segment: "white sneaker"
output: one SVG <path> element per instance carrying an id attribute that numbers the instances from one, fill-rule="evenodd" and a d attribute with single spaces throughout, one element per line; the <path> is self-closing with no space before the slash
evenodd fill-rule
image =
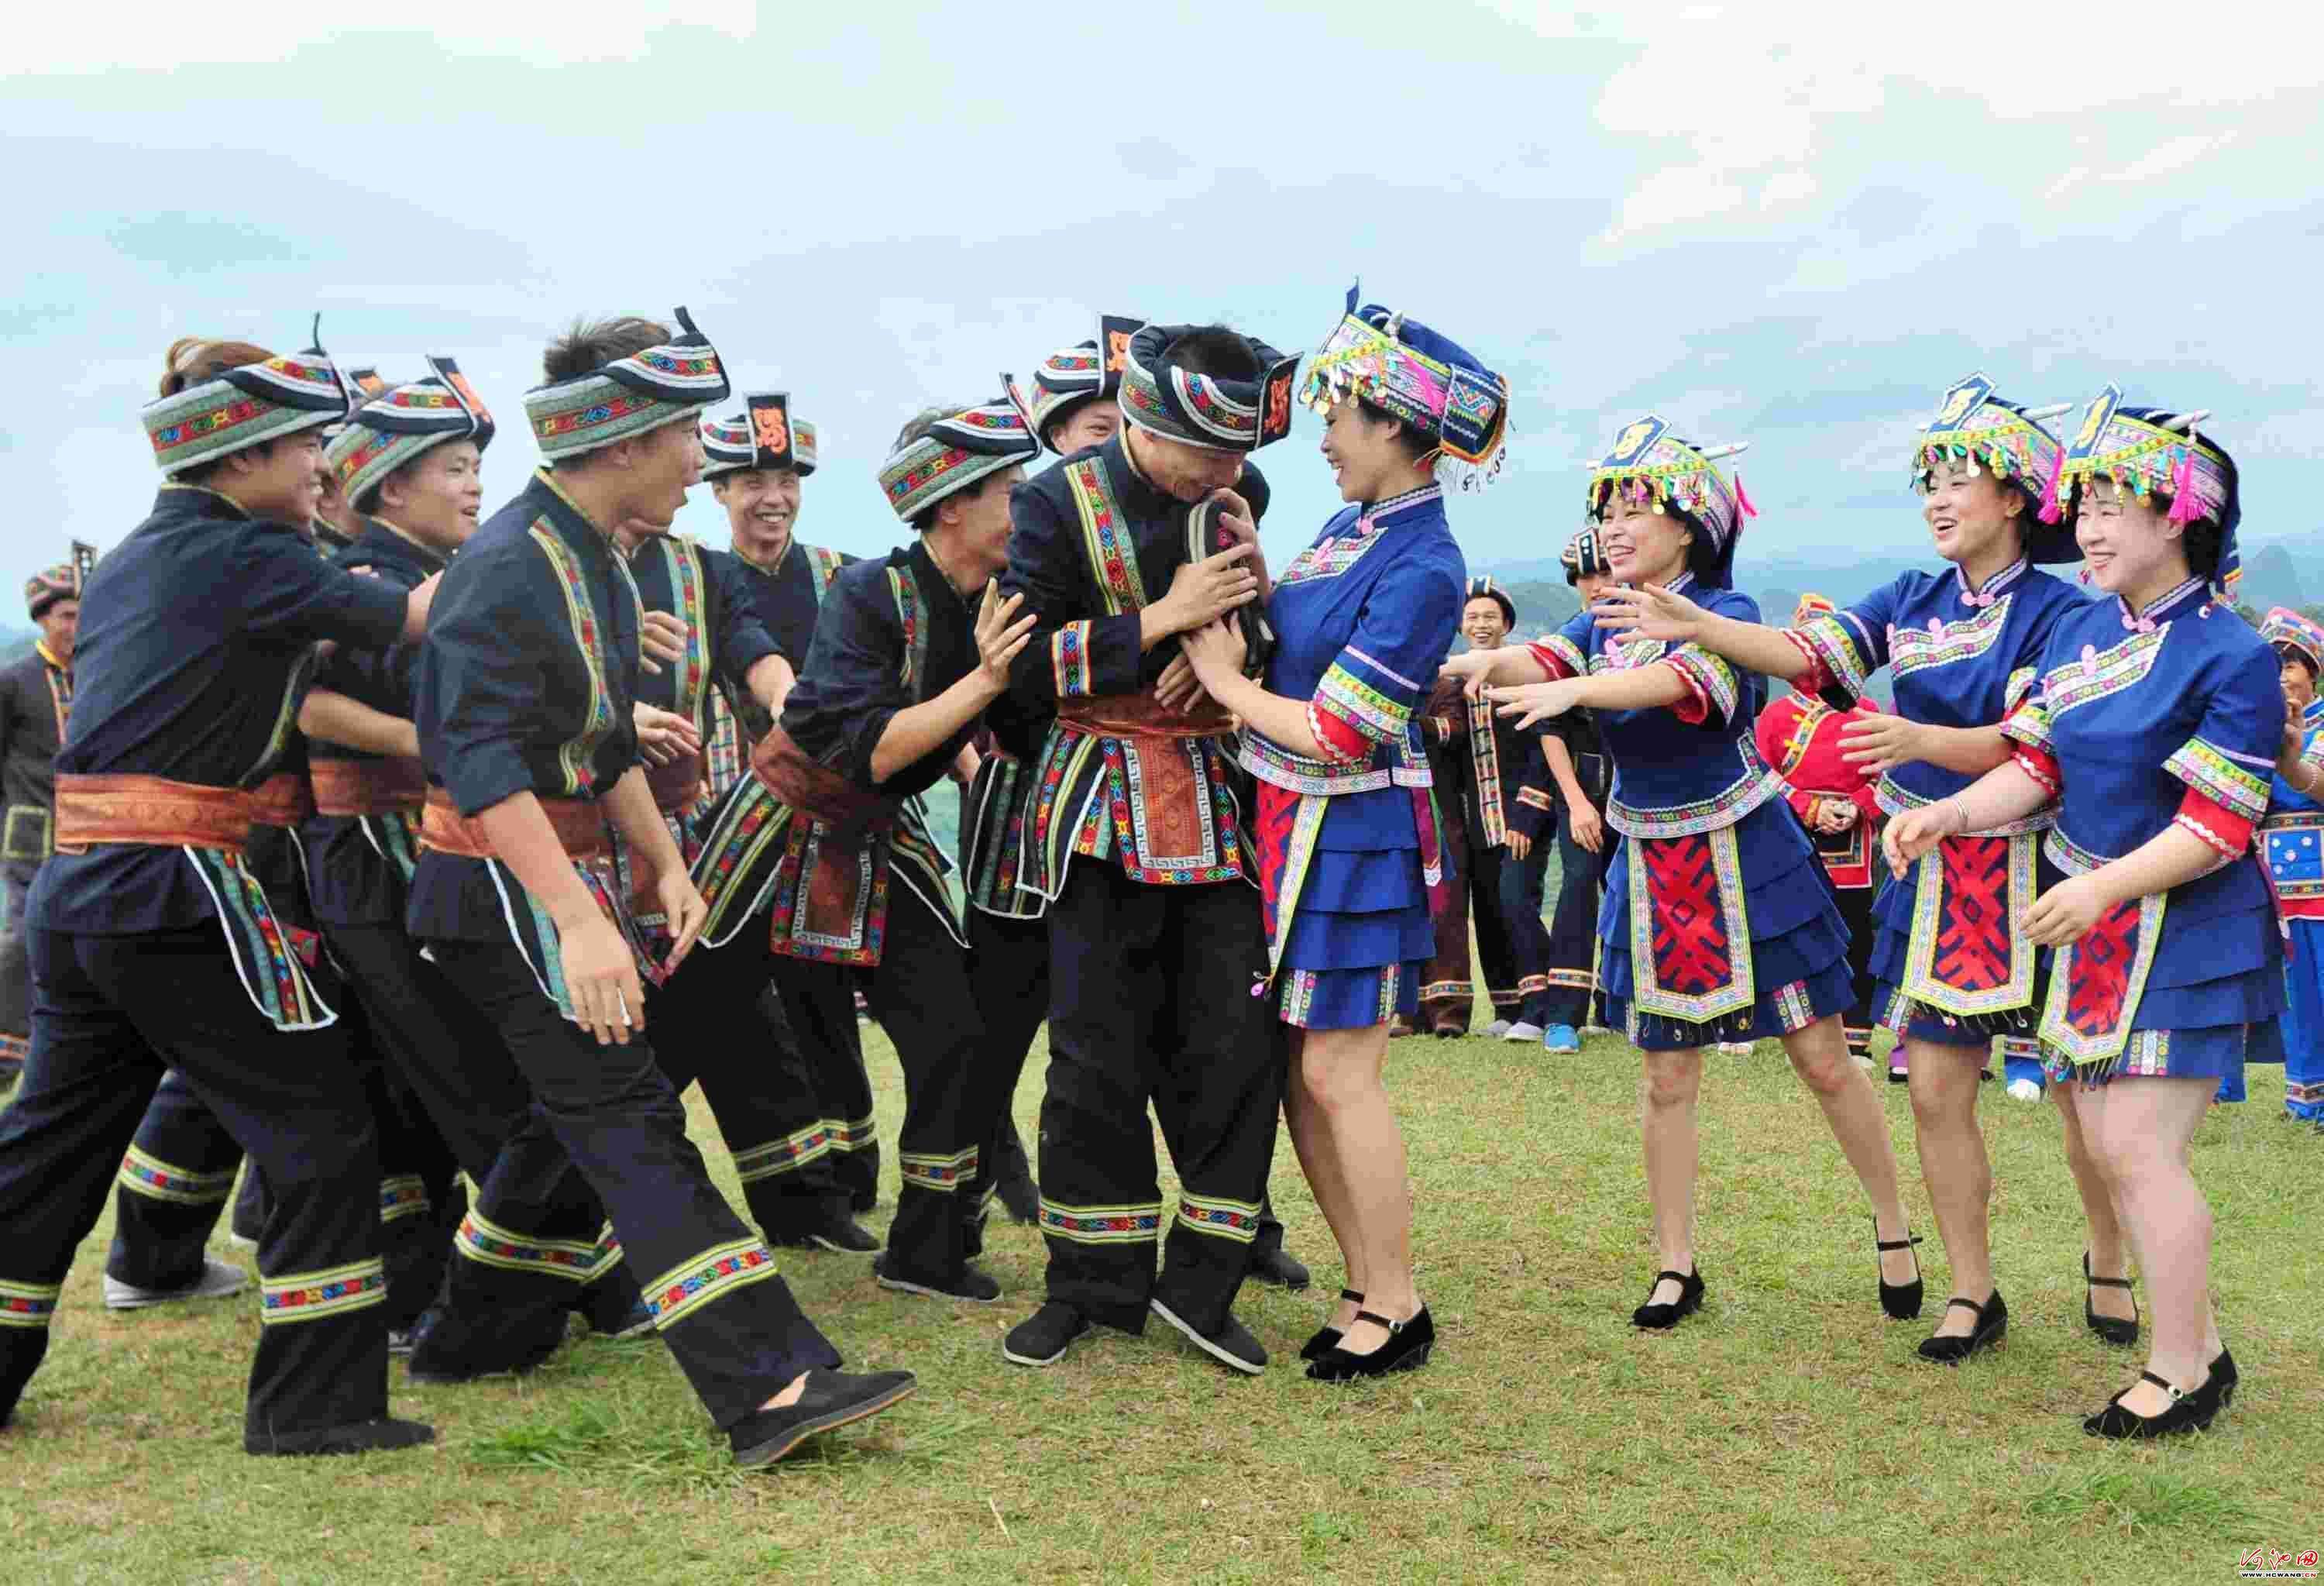
<path id="1" fill-rule="evenodd" d="M 1756 1045 L 1752 1042 L 1736 1042 L 1721 1041 L 1717 1044 L 1717 1049 L 1721 1055 L 1732 1056 L 1749 1056 L 1753 1051 Z"/>
<path id="2" fill-rule="evenodd" d="M 1508 1037 L 1513 1027 L 1510 1020 L 1497 1018 L 1486 1027 L 1482 1033 L 1487 1037 L 1492 1038 L 1502 1038 Z"/>
<path id="3" fill-rule="evenodd" d="M 2011 1099 L 2021 1102 L 2040 1102 L 2044 1094 L 2043 1088 L 2037 1083 L 2029 1079 L 2021 1078 L 2009 1082 L 2006 1092 Z"/>
<path id="4" fill-rule="evenodd" d="M 125 1311 L 181 1301 L 225 1297 L 239 1293 L 248 1286 L 248 1275 L 244 1269 L 211 1257 L 205 1257 L 203 1275 L 194 1283 L 180 1288 L 161 1290 L 139 1287 L 106 1276 L 102 1280 L 103 1303 L 108 1310 Z"/>
<path id="5" fill-rule="evenodd" d="M 1500 1038 L 1507 1042 L 1539 1043 L 1546 1033 L 1543 1028 L 1529 1022 L 1520 1021 L 1510 1025 Z"/>

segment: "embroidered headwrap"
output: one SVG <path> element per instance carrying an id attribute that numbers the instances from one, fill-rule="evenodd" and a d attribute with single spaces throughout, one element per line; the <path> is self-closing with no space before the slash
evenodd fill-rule
<path id="1" fill-rule="evenodd" d="M 818 465 L 815 428 L 789 414 L 788 392 L 746 393 L 746 408 L 724 418 L 703 417 L 699 433 L 708 459 L 701 475 L 706 481 L 734 472 L 752 469 L 791 470 L 802 477 L 811 475 Z"/>
<path id="2" fill-rule="evenodd" d="M 2109 383 L 2086 407 L 2073 441 L 2057 454 L 2043 508 L 2043 520 L 2071 521 L 2076 493 L 2094 479 L 2107 478 L 2144 503 L 2158 493 L 2170 497 L 2169 521 L 2184 525 L 2206 519 L 2217 524 L 2220 533 L 2218 565 L 2209 578 L 2214 588 L 2231 601 L 2242 572 L 2235 533 L 2241 516 L 2236 467 L 2225 450 L 2198 434 L 2196 426 L 2209 416 L 2208 409 L 2179 412 L 2122 404 L 2120 389 Z"/>
<path id="3" fill-rule="evenodd" d="M 674 313 L 681 332 L 671 341 L 610 362 L 596 371 L 537 387 L 524 394 L 523 404 L 543 458 L 553 465 L 693 415 L 725 399 L 732 391 L 716 351 L 681 306 Z"/>
<path id="4" fill-rule="evenodd" d="M 1692 518 L 1712 542 L 1709 570 L 1698 576 L 1707 587 L 1727 587 L 1730 585 L 1732 562 L 1743 520 L 1757 515 L 1737 474 L 1731 483 L 1716 466 L 1717 461 L 1747 450 L 1748 442 L 1697 447 L 1670 433 L 1665 420 L 1651 413 L 1624 428 L 1605 456 L 1592 465 L 1584 513 L 1594 521 L 1601 519 L 1615 493 L 1662 513 L 1674 505 Z"/>
<path id="5" fill-rule="evenodd" d="M 1244 337 L 1257 373 L 1248 378 L 1188 373 L 1172 359 L 1174 345 L 1201 327 L 1147 325 L 1132 337 L 1120 384 L 1120 400 L 1128 422 L 1161 438 L 1208 449 L 1247 453 L 1283 438 L 1289 433 L 1297 356 L 1287 357 L 1257 338 Z"/>
<path id="6" fill-rule="evenodd" d="M 1600 537 L 1594 528 L 1579 531 L 1570 539 L 1561 554 L 1566 582 L 1571 586 L 1577 585 L 1582 576 L 1611 576 L 1610 564 Z"/>
<path id="7" fill-rule="evenodd" d="M 80 598 L 78 573 L 73 563 L 68 562 L 44 569 L 27 579 L 24 588 L 29 618 L 37 622 L 47 609 L 60 601 Z"/>
<path id="8" fill-rule="evenodd" d="M 1464 604 L 1484 598 L 1491 598 L 1499 606 L 1507 626 L 1514 631 L 1517 616 L 1513 601 L 1503 587 L 1489 576 L 1478 576 L 1468 580 Z"/>
<path id="9" fill-rule="evenodd" d="M 1800 596 L 1791 621 L 1791 627 L 1801 628 L 1819 617 L 1831 614 L 1836 609 L 1834 603 L 1827 597 L 1811 591 Z"/>
<path id="10" fill-rule="evenodd" d="M 1914 490 L 1925 489 L 1938 466 L 1964 461 L 1972 474 L 1984 471 L 2023 490 L 2034 510 L 2023 522 L 2025 553 L 2034 563 L 2070 562 L 2081 558 L 2070 529 L 2042 511 L 2047 471 L 2058 450 L 2057 438 L 2041 422 L 2070 411 L 2070 403 L 2029 409 L 1996 395 L 1993 383 L 1980 373 L 1972 373 L 1948 389 L 1939 409 L 1914 443 L 1910 478 Z"/>
<path id="11" fill-rule="evenodd" d="M 344 422 L 355 403 L 349 390 L 319 344 L 318 315 L 315 344 L 302 353 L 239 366 L 144 405 L 140 416 L 162 474 L 172 477 L 189 469 L 295 432 Z M 215 343 L 193 343 L 180 355 L 177 368 L 187 371 L 198 366 Z"/>
<path id="12" fill-rule="evenodd" d="M 327 446 L 325 459 L 346 501 L 355 504 L 392 473 L 446 440 L 469 439 L 482 451 L 489 445 L 496 429 L 492 416 L 451 358 L 430 355 L 425 360 L 431 373 L 419 381 L 391 388 L 373 376 L 378 391 L 358 409 L 351 422 Z M 349 375 L 356 381 L 364 371 Z"/>
<path id="13" fill-rule="evenodd" d="M 2261 638 L 2273 648 L 2293 650 L 2308 660 L 2311 675 L 2324 675 L 2324 627 L 2291 608 L 2277 606 L 2267 612 L 2260 626 Z"/>
<path id="14" fill-rule="evenodd" d="M 1086 401 L 1117 397 L 1127 367 L 1131 340 L 1146 322 L 1141 318 L 1120 316 L 1102 316 L 1098 337 L 1052 353 L 1035 371 L 1029 416 L 1037 436 L 1047 448 L 1047 430 L 1069 419 Z"/>
<path id="15" fill-rule="evenodd" d="M 926 433 L 900 445 L 882 464 L 879 476 L 884 496 L 899 519 L 909 521 L 950 495 L 1001 469 L 1036 458 L 1041 450 L 1020 401 L 1006 398 L 952 413 L 936 421 Z"/>
<path id="16" fill-rule="evenodd" d="M 1509 393 L 1507 379 L 1489 370 L 1458 345 L 1418 322 L 1374 304 L 1358 308 L 1359 287 L 1349 289 L 1342 318 L 1323 346 L 1311 356 L 1299 393 L 1301 401 L 1320 413 L 1345 395 L 1358 395 L 1436 442 L 1434 474 L 1440 483 L 1465 489 L 1480 489 L 1500 472 L 1508 429 Z"/>

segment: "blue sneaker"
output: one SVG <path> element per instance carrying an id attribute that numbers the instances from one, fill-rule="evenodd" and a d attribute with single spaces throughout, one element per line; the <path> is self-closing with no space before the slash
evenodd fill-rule
<path id="1" fill-rule="evenodd" d="M 1543 1036 L 1543 1048 L 1547 1053 L 1562 1055 L 1578 1054 L 1582 1047 L 1575 1028 L 1569 1025 L 1558 1024 L 1549 1028 Z"/>

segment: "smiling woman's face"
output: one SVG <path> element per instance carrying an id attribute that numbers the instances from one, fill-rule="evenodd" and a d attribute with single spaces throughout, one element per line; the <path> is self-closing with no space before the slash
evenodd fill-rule
<path id="1" fill-rule="evenodd" d="M 2184 564 L 2183 540 L 2177 526 L 2168 521 L 2166 506 L 2157 495 L 2142 500 L 2106 478 L 2094 479 L 2079 493 L 2074 530 L 2093 584 L 2105 591 L 2117 595 L 2148 586 L 2172 563 Z"/>
<path id="2" fill-rule="evenodd" d="M 1655 511 L 1652 502 L 1632 499 L 1618 487 L 1600 518 L 1600 542 L 1607 554 L 1613 579 L 1625 584 L 1665 584 L 1684 571 L 1693 532 L 1674 512 Z"/>
<path id="3" fill-rule="evenodd" d="M 1939 556 L 1956 564 L 1983 561 L 2003 538 L 2015 533 L 2024 504 L 2024 494 L 1984 466 L 1973 466 L 1968 459 L 1948 458 L 1934 467 L 1923 485 L 1924 519 L 1931 530 Z"/>

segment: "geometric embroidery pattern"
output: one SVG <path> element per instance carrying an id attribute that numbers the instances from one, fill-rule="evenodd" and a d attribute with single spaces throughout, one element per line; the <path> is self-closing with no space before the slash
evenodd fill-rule
<path id="1" fill-rule="evenodd" d="M 236 1173 L 235 1167 L 207 1174 L 180 1168 L 146 1154 L 133 1145 L 128 1149 L 116 1176 L 120 1186 L 156 1200 L 188 1205 L 208 1205 L 223 1202 L 231 1194 Z"/>
<path id="2" fill-rule="evenodd" d="M 2024 1007 L 2031 1001 L 2034 949 L 2015 927 L 2015 920 L 2034 900 L 2034 843 L 2031 835 L 1947 837 L 1919 864 L 1903 988 L 1912 998 L 1941 1014 L 1974 1017 L 1996 1014 Z"/>
<path id="3" fill-rule="evenodd" d="M 778 1270 L 770 1251 L 759 1240 L 747 1239 L 715 1248 L 670 1269 L 644 1288 L 644 1300 L 658 1326 L 665 1328 L 724 1295 L 776 1276 Z"/>
<path id="4" fill-rule="evenodd" d="M 1757 995 L 1736 831 L 1729 825 L 1707 833 L 1625 841 L 1630 865 L 1632 952 L 1636 1008 L 1645 1013 L 1699 1025 L 1751 1007 Z"/>
<path id="5" fill-rule="evenodd" d="M 382 1261 L 376 1259 L 324 1271 L 286 1275 L 278 1278 L 263 1278 L 261 1288 L 261 1321 L 265 1325 L 319 1319 L 380 1304 L 386 1297 L 387 1281 Z"/>
<path id="6" fill-rule="evenodd" d="M 1079 1207 L 1056 1204 L 1043 1197 L 1039 1206 L 1039 1224 L 1044 1234 L 1083 1244 L 1151 1241 L 1157 1236 L 1162 1219 L 1161 1203 L 1111 1207 Z"/>
<path id="7" fill-rule="evenodd" d="M 1259 1203 L 1198 1196 L 1183 1193 L 1176 1222 L 1190 1231 L 1246 1244 L 1252 1241 L 1257 1229 L 1260 1209 Z"/>

